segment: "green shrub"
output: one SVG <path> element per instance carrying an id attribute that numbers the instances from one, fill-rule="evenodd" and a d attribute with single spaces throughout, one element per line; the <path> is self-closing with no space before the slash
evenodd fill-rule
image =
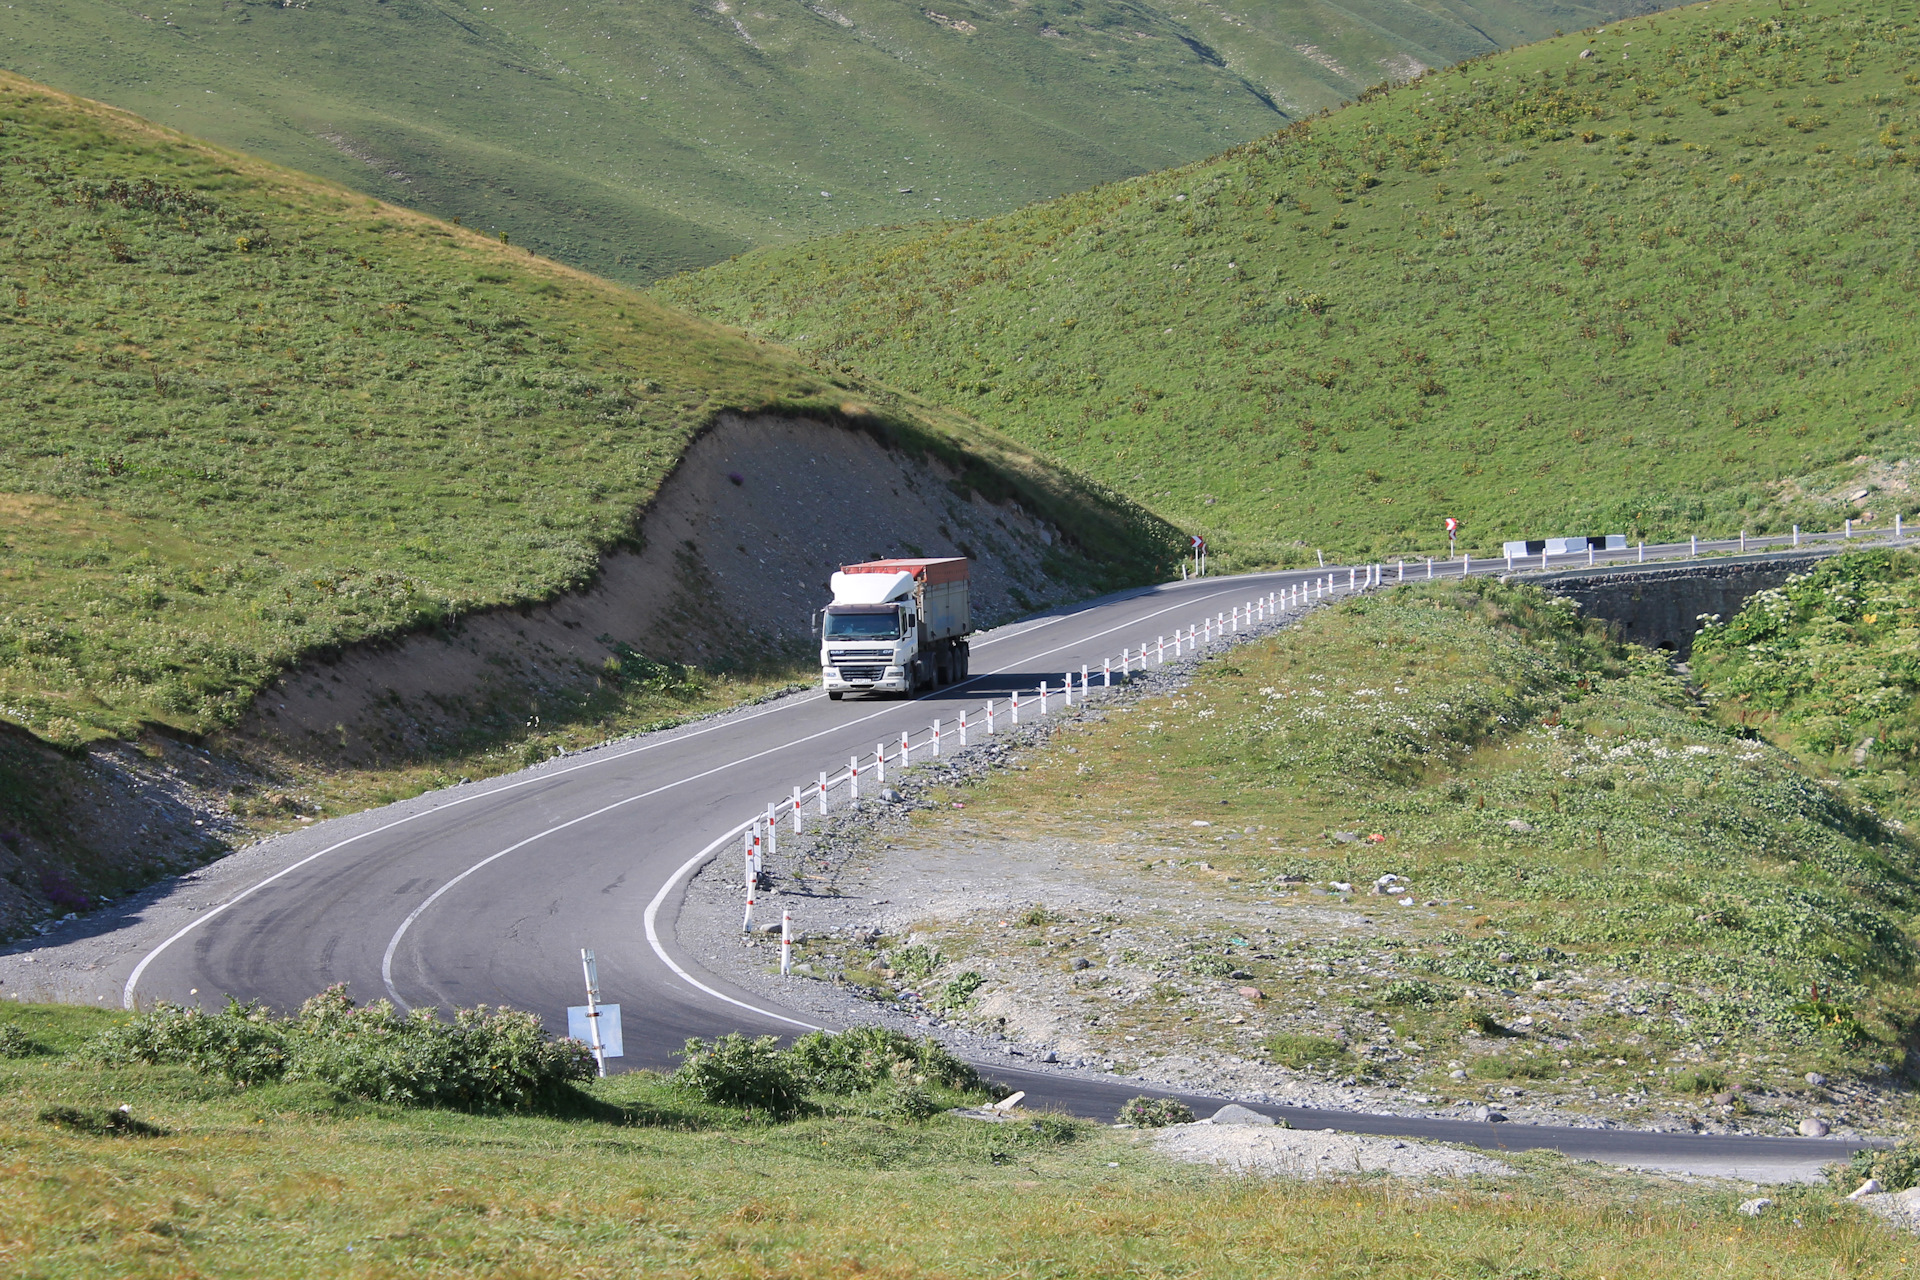
<path id="1" fill-rule="evenodd" d="M 1380 997 L 1381 1003 L 1391 1006 L 1423 1007 L 1445 1003 L 1451 998 L 1448 992 L 1430 983 L 1416 979 L 1399 979 L 1388 984 Z"/>
<path id="2" fill-rule="evenodd" d="M 1090 1128 L 1088 1122 L 1063 1114 L 1049 1112 L 1038 1115 L 1031 1123 L 1030 1129 L 1044 1141 L 1057 1145 L 1066 1145 L 1082 1137 Z"/>
<path id="3" fill-rule="evenodd" d="M 402 1017 L 384 1000 L 357 1008 L 338 985 L 304 1003 L 293 1023 L 293 1058 L 286 1073 L 288 1080 L 316 1080 L 355 1096 L 387 1102 L 478 1110 L 527 1107 L 549 1099 L 552 1092 L 568 1083 L 592 1077 L 597 1070 L 589 1049 L 575 1040 L 550 1041 L 534 1014 L 484 1005 L 457 1011 L 452 1026 L 438 1021 L 434 1009 L 422 1008 Z"/>
<path id="4" fill-rule="evenodd" d="M 1336 1040 L 1318 1036 L 1288 1033 L 1279 1033 L 1268 1037 L 1264 1044 L 1266 1051 L 1275 1063 L 1296 1070 L 1326 1070 L 1340 1065 L 1347 1056 L 1346 1047 Z"/>
<path id="5" fill-rule="evenodd" d="M 985 982 L 983 975 L 968 969 L 942 985 L 931 1002 L 934 1007 L 949 1011 L 964 1008 Z"/>
<path id="6" fill-rule="evenodd" d="M 1702 1094 L 1711 1094 L 1723 1092 L 1729 1088 L 1728 1078 L 1721 1072 L 1710 1068 L 1700 1068 L 1678 1073 L 1671 1079 L 1675 1091 Z"/>
<path id="7" fill-rule="evenodd" d="M 1206 978 L 1227 978 L 1234 970 L 1234 965 L 1226 958 L 1209 954 L 1197 954 L 1190 957 L 1187 963 L 1187 970 L 1195 976 Z"/>
<path id="8" fill-rule="evenodd" d="M 966 1092 L 982 1087 L 977 1072 L 930 1038 L 915 1038 L 878 1026 L 858 1026 L 840 1033 L 814 1032 L 797 1040 L 787 1052 L 793 1069 L 807 1089 L 841 1096 L 862 1092 L 905 1079 L 911 1086 L 928 1083 Z"/>
<path id="9" fill-rule="evenodd" d="M 1022 926 L 1037 927 L 1052 923 L 1062 917 L 1040 904 L 1035 904 L 1016 917 L 1016 922 Z"/>
<path id="10" fill-rule="evenodd" d="M 0 1024 L 0 1059 L 13 1059 L 31 1056 L 39 1051 L 39 1047 L 17 1024 Z"/>
<path id="11" fill-rule="evenodd" d="M 1117 1117 L 1117 1123 L 1129 1124 L 1142 1128 L 1158 1128 L 1170 1125 L 1193 1123 L 1195 1114 L 1190 1106 L 1174 1098 L 1138 1096 L 1124 1103 Z"/>
<path id="12" fill-rule="evenodd" d="M 1890 1148 L 1865 1148 L 1854 1152 L 1849 1161 L 1829 1164 L 1826 1169 L 1830 1183 L 1838 1190 L 1849 1194 L 1868 1178 L 1876 1178 L 1888 1192 L 1907 1190 L 1920 1184 L 1920 1141 L 1909 1138 Z"/>
<path id="13" fill-rule="evenodd" d="M 943 1109 L 927 1090 L 917 1085 L 907 1084 L 883 1091 L 879 1096 L 879 1112 L 881 1117 L 919 1123 L 931 1118 Z"/>
<path id="14" fill-rule="evenodd" d="M 104 1065 L 182 1065 L 204 1074 L 221 1075 L 243 1086 L 279 1078 L 285 1073 L 289 1060 L 288 1028 L 257 1002 L 243 1004 L 230 998 L 224 1009 L 214 1013 L 164 1002 L 103 1033 L 90 1044 L 90 1055 Z"/>
<path id="15" fill-rule="evenodd" d="M 680 1054 L 684 1062 L 672 1075 L 673 1085 L 705 1102 L 752 1111 L 758 1110 L 775 1119 L 789 1119 L 804 1107 L 803 1082 L 791 1054 L 780 1047 L 777 1038 L 770 1035 L 749 1039 L 736 1031 L 709 1043 L 698 1038 L 689 1039 Z"/>
<path id="16" fill-rule="evenodd" d="M 915 944 L 900 949 L 892 956 L 892 966 L 896 973 L 914 980 L 924 979 L 932 974 L 939 966 L 942 960 L 941 953 L 935 948 Z"/>
<path id="17" fill-rule="evenodd" d="M 357 1097 L 386 1102 L 479 1110 L 524 1107 L 551 1100 L 556 1090 L 595 1073 L 589 1050 L 575 1040 L 550 1041 L 533 1014 L 484 1006 L 457 1011 L 452 1024 L 440 1022 L 431 1008 L 401 1016 L 384 1000 L 357 1009 L 340 985 L 309 999 L 293 1019 L 274 1019 L 260 1004 L 232 1001 L 217 1013 L 163 1003 L 94 1039 L 90 1054 L 105 1065 L 182 1065 L 247 1086 L 279 1079 L 317 1081 Z"/>

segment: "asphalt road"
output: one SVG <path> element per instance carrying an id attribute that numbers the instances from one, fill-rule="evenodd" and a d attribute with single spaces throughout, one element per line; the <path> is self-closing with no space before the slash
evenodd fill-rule
<path id="1" fill-rule="evenodd" d="M 623 1005 L 626 1065 L 666 1067 L 686 1038 L 737 1031 L 791 1034 L 809 1024 L 707 972 L 673 930 L 683 878 L 709 849 L 734 857 L 743 821 L 800 783 L 909 731 L 922 741 L 934 716 L 950 724 L 965 707 L 979 733 L 981 703 L 1088 666 L 1098 675 L 1103 661 L 1262 596 L 1330 575 L 1345 588 L 1347 568 L 1193 580 L 1117 595 L 1000 628 L 974 639 L 972 680 L 910 701 L 830 700 L 817 691 L 648 738 L 599 748 L 529 771 L 309 829 L 274 871 L 193 915 L 171 938 L 125 961 L 124 1000 L 199 1002 L 229 994 L 287 1009 L 328 984 L 345 982 L 361 999 L 384 994 L 404 1007 L 503 1004 L 538 1011 L 555 1030 L 565 1030 L 565 1008 L 583 1000 L 579 948 L 596 950 L 603 998 Z M 1731 1170 L 1813 1168 L 1856 1144 L 1792 1139 L 1724 1138 L 1292 1110 L 1294 1125 L 1563 1151 L 1613 1162 Z M 1117 1082 L 1017 1072 L 986 1063 L 996 1076 L 1029 1091 L 1030 1100 L 1105 1119 L 1140 1088 Z M 1503 560 L 1474 562 L 1474 572 L 1505 572 Z M 1554 569 L 1585 564 L 1585 554 L 1554 558 Z M 1646 549 L 1649 558 L 1690 551 L 1684 546 Z M 1462 571 L 1457 560 L 1434 565 L 1436 575 Z M 1407 579 L 1426 576 L 1424 563 L 1407 565 Z M 1637 549 L 1611 558 L 1636 564 Z"/>

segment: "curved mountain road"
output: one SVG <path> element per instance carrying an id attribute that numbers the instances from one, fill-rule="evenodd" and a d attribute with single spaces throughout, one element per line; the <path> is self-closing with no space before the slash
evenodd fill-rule
<path id="1" fill-rule="evenodd" d="M 383 993 L 404 1007 L 503 1004 L 537 1011 L 555 1028 L 581 996 L 579 948 L 596 950 L 603 998 L 623 1004 L 627 1064 L 666 1067 L 684 1039 L 735 1030 L 789 1034 L 810 1024 L 705 970 L 673 934 L 679 891 L 701 852 L 736 857 L 743 822 L 827 766 L 899 741 L 903 730 L 923 739 L 931 720 L 969 711 L 978 734 L 981 702 L 1051 681 L 1086 664 L 1098 675 L 1103 661 L 1263 596 L 1331 576 L 1344 595 L 1349 570 L 1338 568 L 1201 579 L 1119 594 L 1010 625 L 975 638 L 972 679 L 909 701 L 831 701 L 816 691 L 550 762 L 535 769 L 322 824 L 269 846 L 272 855 L 216 901 L 184 905 L 181 926 L 128 952 L 113 973 L 127 1007 L 161 998 L 188 1003 L 229 994 L 286 1009 L 331 983 L 347 983 L 362 999 Z M 1546 1147 L 1601 1160 L 1753 1177 L 1804 1176 L 1859 1142 L 1719 1137 L 1471 1122 L 1331 1111 L 1285 1110 L 1295 1126 L 1437 1138 L 1497 1147 Z M 989 1066 L 996 1077 L 1027 1089 L 1031 1100 L 1105 1119 L 1140 1087 L 1117 1081 Z M 1504 561 L 1481 561 L 1475 572 L 1505 571 Z M 1633 552 L 1599 557 L 1632 565 Z M 1587 559 L 1556 556 L 1566 568 Z M 1434 568 L 1458 575 L 1455 561 Z"/>

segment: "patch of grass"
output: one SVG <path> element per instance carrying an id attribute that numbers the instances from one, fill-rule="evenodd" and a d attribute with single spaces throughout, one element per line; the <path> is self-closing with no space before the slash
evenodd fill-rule
<path id="1" fill-rule="evenodd" d="M 16 1269 L 54 1277 L 135 1273 L 246 1276 L 388 1271 L 741 1275 L 1021 1273 L 1044 1256 L 1054 1274 L 1243 1277 L 1336 1272 L 1379 1277 L 1470 1272 L 1518 1274 L 1552 1260 L 1571 1275 L 1676 1279 L 1701 1275 L 1770 1273 L 1786 1280 L 1830 1276 L 1839 1259 L 1856 1275 L 1895 1274 L 1904 1244 L 1876 1221 L 1821 1188 L 1784 1188 L 1775 1213 L 1750 1221 L 1734 1211 L 1747 1192 L 1628 1176 L 1547 1156 L 1509 1157 L 1522 1173 L 1489 1186 L 1470 1182 L 1415 1196 L 1373 1181 L 1304 1184 L 1275 1179 L 1237 1180 L 1210 1168 L 1169 1164 L 1127 1138 L 1048 1114 L 999 1125 L 939 1115 L 918 1124 L 843 1113 L 777 1124 L 688 1100 L 659 1076 L 639 1071 L 581 1086 L 597 1109 L 577 1116 L 487 1115 L 364 1104 L 334 1112 L 327 1096 L 285 1085 L 244 1090 L 170 1067 L 105 1068 L 73 1058 L 0 1062 L 0 1194 Z M 39 1121 L 49 1107 L 116 1112 L 119 1106 L 170 1134 L 161 1140 L 119 1141 Z M 0 1022 L 39 1016 L 34 1008 L 6 1003 Z"/>
<path id="2" fill-rule="evenodd" d="M 1268 1037 L 1262 1045 L 1270 1058 L 1280 1065 L 1297 1070 L 1329 1070 L 1350 1062 L 1347 1047 L 1338 1041 L 1327 1037 L 1290 1033 L 1281 1033 Z"/>
<path id="3" fill-rule="evenodd" d="M 1211 539 L 1216 565 L 1313 561 L 1313 552 L 1390 558 L 1444 549 L 1443 518 L 1463 520 L 1461 551 L 1494 555 L 1501 541 L 1574 529 L 1683 540 L 1689 533 L 1828 528 L 1870 510 L 1883 526 L 1912 498 L 1892 493 L 1853 503 L 1858 460 L 1906 457 L 1918 385 L 1904 358 L 1920 231 L 1913 166 L 1920 121 L 1908 71 L 1920 49 L 1920 25 L 1890 0 L 1815 0 L 1795 8 L 1695 6 L 1480 58 L 1197 163 L 965 225 L 874 229 L 752 254 L 660 285 L 659 295 L 971 412 Z"/>

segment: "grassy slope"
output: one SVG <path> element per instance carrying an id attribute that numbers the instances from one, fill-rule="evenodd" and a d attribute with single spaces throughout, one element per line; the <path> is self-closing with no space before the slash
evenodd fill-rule
<path id="1" fill-rule="evenodd" d="M 1887 0 L 1813 0 L 1785 7 L 1755 1 L 1689 9 L 1481 59 L 1208 161 L 963 226 L 875 230 L 757 254 L 661 285 L 660 295 L 958 405 L 1128 493 L 1249 561 L 1283 557 L 1296 544 L 1380 555 L 1444 547 L 1443 516 L 1463 519 L 1466 548 L 1486 552 L 1504 538 L 1599 530 L 1656 536 L 1837 521 L 1844 509 L 1818 500 L 1856 455 L 1909 450 L 1916 384 L 1908 358 L 1920 236 L 1913 167 L 1920 25 Z"/>
<path id="2" fill-rule="evenodd" d="M 1364 5 L 1136 4 L 1113 0 L 1046 0 L 1006 7 L 965 2 L 926 8 L 863 0 L 831 5 L 621 5 L 602 0 L 545 0 L 497 7 L 449 0 L 282 4 L 181 0 L 161 12 L 123 0 L 47 0 L 0 10 L 0 64 L 38 80 L 108 100 L 165 123 L 417 208 L 510 234 L 552 256 L 617 279 L 642 280 L 711 262 L 747 246 L 911 217 L 979 215 L 1206 154 L 1276 127 L 1282 106 L 1295 113 L 1331 104 L 1413 61 L 1434 65 L 1608 17 L 1633 4 L 1502 0 L 1424 7 L 1409 0 L 1369 0 Z"/>
<path id="3" fill-rule="evenodd" d="M 269 675 L 299 655 L 489 605 L 539 599 L 586 581 L 601 550 L 631 536 L 636 516 L 691 436 L 720 408 L 769 406 L 827 415 L 849 405 L 878 433 L 966 461 L 983 491 L 1019 489 L 1061 518 L 1119 575 L 1146 573 L 1140 530 L 1071 480 L 951 418 L 917 416 L 885 391 L 822 375 L 784 352 L 668 311 L 646 298 L 450 226 L 164 131 L 120 112 L 0 75 L 0 451 L 9 459 L 0 560 L 0 715 L 65 743 L 154 721 L 202 730 L 228 721 Z"/>
<path id="4" fill-rule="evenodd" d="M 1532 588 L 1474 584 L 1407 587 L 1308 617 L 1293 628 L 1206 665 L 1188 692 L 1139 705 L 1071 737 L 1078 754 L 1044 753 L 1027 773 L 999 773 L 967 796 L 966 823 L 1018 829 L 1051 814 L 1053 831 L 1098 844 L 1190 850 L 1268 905 L 1271 939 L 1234 947 L 1202 918 L 1172 953 L 1139 964 L 1188 975 L 1149 1000 L 1121 989 L 1096 1033 L 1123 1064 L 1138 1051 L 1122 1034 L 1176 1053 L 1179 1038 L 1210 1035 L 1243 1053 L 1260 1034 L 1342 1034 L 1365 1045 L 1389 1025 L 1426 1048 L 1371 1067 L 1377 1076 L 1456 1096 L 1475 1087 L 1448 1080 L 1450 1058 L 1483 1078 L 1518 1077 L 1535 1096 L 1580 1109 L 1594 1091 L 1632 1106 L 1646 1089 L 1661 1106 L 1703 1081 L 1796 1091 L 1808 1069 L 1875 1079 L 1906 1061 L 1920 1009 L 1913 997 L 1920 846 L 1802 771 L 1788 754 L 1728 732 L 1668 673 L 1663 655 L 1612 646 L 1598 628 Z M 1228 983 L 1193 963 L 1186 946 L 1254 972 L 1268 994 L 1243 1032 L 1203 1015 Z M 1351 916 L 1387 916 L 1374 931 L 1339 922 L 1339 898 L 1320 896 L 1329 881 L 1356 886 Z M 1417 911 L 1365 893 L 1387 872 L 1409 877 Z M 1483 1037 L 1479 1016 L 1511 1024 L 1531 1013 L 1532 1030 Z M 1384 843 L 1339 844 L 1335 832 L 1380 833 Z M 1288 873 L 1308 880 L 1296 890 L 1274 882 Z"/>
<path id="5" fill-rule="evenodd" d="M 1898 819 L 1912 822 L 1916 815 L 1916 766 L 1920 766 L 1920 560 L 1907 553 L 1872 552 L 1831 560 L 1779 590 L 1759 593 L 1739 614 L 1703 631 L 1693 650 L 1694 665 L 1716 697 L 1718 714 L 1787 748 L 1823 774 L 1847 778 L 1853 787 Z"/>
<path id="6" fill-rule="evenodd" d="M 1665 1183 L 1543 1157 L 1521 1157 L 1521 1177 L 1410 1194 L 1380 1182 L 1318 1187 L 1269 1179 L 1227 1186 L 1213 1172 L 1164 1164 L 1117 1134 L 939 1118 L 922 1125 L 845 1118 L 764 1125 L 682 1099 L 641 1073 L 594 1084 L 578 1118 L 467 1115 L 360 1104 L 306 1085 L 238 1089 L 179 1068 L 102 1069 L 66 1056 L 115 1018 L 95 1011 L 5 1004 L 0 1024 L 19 1023 L 49 1052 L 0 1065 L 0 1246 L 14 1271 L 38 1277 L 434 1274 L 759 1276 L 984 1276 L 1561 1275 L 1571 1277 L 1823 1276 L 1896 1274 L 1904 1244 L 1862 1212 L 1815 1188 L 1774 1190 L 1780 1207 L 1756 1222 L 1734 1211 L 1746 1189 Z M 37 1118 L 58 1105 L 96 1116 L 124 1105 L 164 1137 L 96 1137 Z"/>

